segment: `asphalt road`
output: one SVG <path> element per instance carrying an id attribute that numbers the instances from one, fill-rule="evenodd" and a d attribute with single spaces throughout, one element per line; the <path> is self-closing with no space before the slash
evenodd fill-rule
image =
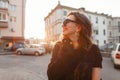
<path id="1" fill-rule="evenodd" d="M 0 80 L 48 80 L 47 77 L 46 73 L 48 64 L 50 60 L 51 56 L 50 54 L 45 54 L 47 55 L 38 56 L 22 55 L 0 55 Z M 103 58 L 103 62 L 102 77 L 101 75 L 102 79 L 103 80 L 120 80 L 120 69 L 114 69 L 113 65 L 110 59 L 111 58 Z"/>
<path id="2" fill-rule="evenodd" d="M 114 69 L 113 63 L 112 62 L 110 58 L 103 58 L 103 62 L 102 75 L 103 80 L 120 80 L 120 69 Z"/>

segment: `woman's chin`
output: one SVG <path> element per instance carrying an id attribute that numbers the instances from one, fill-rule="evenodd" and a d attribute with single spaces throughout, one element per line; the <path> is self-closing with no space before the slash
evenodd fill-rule
<path id="1" fill-rule="evenodd" d="M 64 33 L 62 34 L 65 36 L 68 34 Z"/>
<path id="2" fill-rule="evenodd" d="M 64 30 L 63 35 L 67 35 L 69 33 L 65 31 Z"/>

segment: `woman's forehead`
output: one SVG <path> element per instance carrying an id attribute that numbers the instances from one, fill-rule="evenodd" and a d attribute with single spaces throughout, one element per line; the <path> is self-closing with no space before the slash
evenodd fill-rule
<path id="1" fill-rule="evenodd" d="M 75 16 L 74 15 L 70 15 L 66 17 L 66 19 L 70 19 L 75 20 Z"/>

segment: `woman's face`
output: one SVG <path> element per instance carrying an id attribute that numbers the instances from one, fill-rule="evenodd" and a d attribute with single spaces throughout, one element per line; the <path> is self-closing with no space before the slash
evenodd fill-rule
<path id="1" fill-rule="evenodd" d="M 75 34 L 76 32 L 77 30 L 78 32 L 79 27 L 78 29 L 78 25 L 76 21 L 74 16 L 73 15 L 69 15 L 65 20 L 63 23 L 62 30 L 63 28 L 63 35 L 68 36 L 68 37 Z"/>

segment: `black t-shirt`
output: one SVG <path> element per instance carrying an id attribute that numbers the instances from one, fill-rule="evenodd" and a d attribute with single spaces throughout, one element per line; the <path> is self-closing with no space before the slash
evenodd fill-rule
<path id="1" fill-rule="evenodd" d="M 51 64 L 53 62 L 55 62 L 57 67 L 54 67 L 55 71 L 54 70 L 54 75 L 52 76 L 54 76 L 53 80 L 57 80 L 55 79 L 60 80 L 73 80 L 74 76 L 74 72 L 77 66 L 80 64 L 80 68 L 77 71 L 81 74 L 79 74 L 81 78 L 82 72 L 84 72 L 85 73 L 82 78 L 81 80 L 91 80 L 91 72 L 92 68 L 99 67 L 97 68 L 102 68 L 102 57 L 100 52 L 98 46 L 97 46 L 93 44 L 90 49 L 89 51 L 85 51 L 84 49 L 74 49 L 72 45 L 68 43 L 62 43 L 58 44 L 58 43 L 56 44 L 53 50 L 53 55 L 51 60 Z M 84 71 L 84 70 L 85 67 L 89 69 L 90 70 Z M 88 66 L 87 67 L 85 66 L 84 65 L 84 64 Z M 53 72 L 49 73 L 52 74 L 52 73 Z M 59 77 L 60 79 L 57 78 Z M 56 79 L 55 78 L 56 76 Z"/>
<path id="2" fill-rule="evenodd" d="M 92 69 L 95 68 L 102 68 L 102 57 L 99 49 L 98 46 L 94 45 L 92 45 L 92 46 L 88 52 L 84 51 L 83 52 L 84 54 L 81 53 L 80 55 L 80 49 L 78 49 L 73 52 L 76 52 L 74 53 L 78 55 L 75 56 L 76 62 L 78 61 L 77 65 L 78 63 L 77 76 L 77 77 L 75 75 L 75 78 L 79 77 L 78 78 L 80 79 L 75 79 L 76 80 L 91 80 L 92 78 Z"/>
<path id="3" fill-rule="evenodd" d="M 81 51 L 80 49 L 74 50 L 75 56 L 76 59 L 78 59 L 78 61 L 81 61 L 81 62 L 84 61 L 90 63 L 94 69 L 94 67 L 99 67 L 99 68 L 102 68 L 102 57 L 100 51 L 97 45 L 92 45 L 92 46 L 88 52 L 85 52 L 83 51 L 83 53 L 80 52 Z M 80 59 L 82 57 L 82 59 Z M 85 54 L 84 54 L 85 53 Z M 87 54 L 86 53 L 87 53 Z M 83 58 L 84 58 L 84 59 Z M 83 60 L 82 60 L 83 59 Z"/>

